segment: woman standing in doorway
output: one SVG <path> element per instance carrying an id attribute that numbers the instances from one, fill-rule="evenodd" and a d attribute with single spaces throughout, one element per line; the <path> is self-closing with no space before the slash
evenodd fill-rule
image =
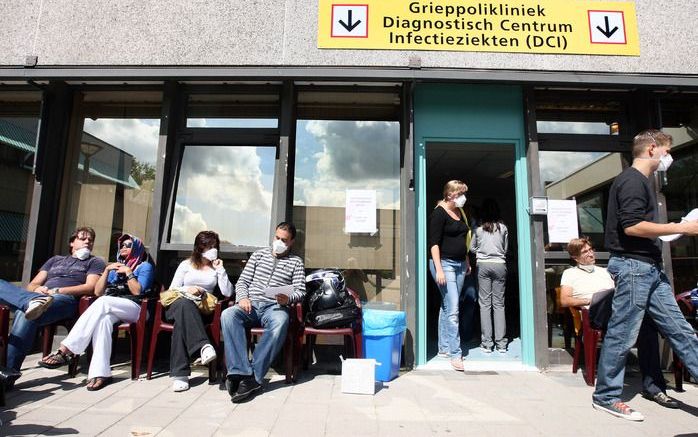
<path id="1" fill-rule="evenodd" d="M 438 202 L 430 217 L 428 240 L 431 258 L 429 262 L 430 271 L 439 289 L 442 298 L 438 322 L 438 340 L 439 356 L 450 357 L 453 369 L 463 372 L 462 354 L 459 331 L 459 299 L 465 277 L 469 272 L 468 252 L 466 240 L 470 229 L 458 210 L 465 204 L 467 188 L 466 184 L 459 180 L 451 180 L 444 185 L 443 192 L 443 199 Z"/>
<path id="2" fill-rule="evenodd" d="M 506 225 L 502 221 L 498 205 L 494 199 L 489 198 L 484 201 L 482 206 L 481 223 L 475 231 L 471 249 L 476 255 L 478 275 L 478 298 L 480 306 L 481 330 L 481 349 L 486 353 L 491 353 L 494 344 L 498 352 L 507 353 L 505 309 L 505 289 L 507 272 L 506 255 L 508 248 L 508 231 Z M 494 316 L 494 337 L 492 330 L 492 312 Z"/>

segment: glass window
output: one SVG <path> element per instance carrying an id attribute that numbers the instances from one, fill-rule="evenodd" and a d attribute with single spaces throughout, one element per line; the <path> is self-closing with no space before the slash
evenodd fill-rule
<path id="1" fill-rule="evenodd" d="M 257 247 L 266 246 L 269 242 L 276 147 L 190 145 L 185 146 L 179 175 L 169 242 L 175 244 L 192 244 L 197 233 L 203 230 L 213 230 L 220 234 L 221 244 L 227 244 Z"/>
<path id="2" fill-rule="evenodd" d="M 662 101 L 662 117 L 664 124 L 663 130 L 673 136 L 672 156 L 675 160 L 666 175 L 667 184 L 662 190 L 666 196 L 667 216 L 669 222 L 677 222 L 692 209 L 698 207 L 698 128 L 698 102 L 694 96 L 693 100 L 670 100 Z M 681 292 L 695 288 L 698 280 L 698 237 L 683 237 L 670 244 L 675 292 Z"/>
<path id="3" fill-rule="evenodd" d="M 608 191 L 614 179 L 625 168 L 621 153 L 589 152 L 571 152 L 541 151 L 539 156 L 541 179 L 544 193 L 549 199 L 568 200 L 577 200 L 578 234 L 590 237 L 597 251 L 605 251 L 603 239 Z M 567 244 L 550 243 L 547 234 L 547 221 L 546 219 L 545 234 L 546 251 L 564 251 Z"/>
<path id="4" fill-rule="evenodd" d="M 400 306 L 400 249 L 399 245 L 400 227 L 400 122 L 390 121 L 323 120 L 299 120 L 297 124 L 296 155 L 293 207 L 293 219 L 299 230 L 295 250 L 304 258 L 306 269 L 328 268 L 332 267 L 342 269 L 349 287 L 358 292 L 363 300 L 384 302 Z M 346 192 L 354 190 L 367 190 L 376 201 L 376 233 L 346 233 Z"/>
<path id="5" fill-rule="evenodd" d="M 223 93 L 219 94 L 190 94 L 188 98 L 186 128 L 278 128 L 279 103 L 280 101 L 278 93 L 259 94 L 253 93 Z"/>
<path id="6" fill-rule="evenodd" d="M 616 123 L 608 124 L 604 122 L 584 122 L 562 121 L 537 121 L 537 129 L 538 133 L 582 134 L 605 135 L 618 135 L 618 124 Z"/>
<path id="7" fill-rule="evenodd" d="M 29 214 L 32 198 L 34 180 L 32 176 L 39 118 L 39 93 L 15 93 L 11 96 L 0 93 L 0 278 L 15 283 L 21 283 L 28 228 Z"/>
<path id="8" fill-rule="evenodd" d="M 114 240 L 123 232 L 133 233 L 148 243 L 151 231 L 149 227 L 152 211 L 156 159 L 159 136 L 159 108 L 152 93 L 143 96 L 143 102 L 138 102 L 139 93 L 112 94 L 108 95 L 108 101 L 102 101 L 94 95 L 86 94 L 84 100 L 82 126 L 73 150 L 73 162 L 69 182 L 69 201 L 65 211 L 67 218 L 64 232 L 68 235 L 77 226 L 91 226 L 96 230 L 95 254 L 111 260 L 114 256 Z M 121 95 L 129 102 L 118 102 Z"/>

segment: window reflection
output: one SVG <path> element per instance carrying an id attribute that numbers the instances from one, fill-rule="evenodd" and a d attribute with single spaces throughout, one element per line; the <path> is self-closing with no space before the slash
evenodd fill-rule
<path id="1" fill-rule="evenodd" d="M 348 286 L 356 290 L 364 300 L 377 300 L 399 305 L 400 299 L 399 270 L 400 194 L 399 123 L 386 121 L 300 120 L 297 125 L 296 163 L 294 184 L 293 219 L 300 231 L 295 250 L 304 257 L 306 269 L 333 267 L 344 270 Z M 345 234 L 345 203 L 347 189 L 368 190 L 375 193 L 376 199 L 378 232 L 374 235 L 367 233 Z"/>
<path id="2" fill-rule="evenodd" d="M 278 128 L 278 119 L 274 118 L 188 118 L 186 127 L 191 128 Z"/>
<path id="3" fill-rule="evenodd" d="M 691 210 L 698 207 L 698 138 L 696 126 L 698 122 L 698 104 L 683 104 L 674 110 L 684 118 L 681 126 L 662 129 L 671 134 L 673 138 L 672 154 L 674 161 L 667 174 L 668 185 L 663 189 L 666 199 L 668 221 L 677 222 Z M 695 288 L 698 280 L 698 237 L 688 237 L 684 236 L 670 244 L 674 281 L 675 292 L 681 292 Z"/>
<path id="4" fill-rule="evenodd" d="M 568 121 L 537 121 L 537 133 L 573 134 L 618 135 L 619 127 L 617 122 L 609 124 L 602 122 L 590 122 Z"/>
<path id="5" fill-rule="evenodd" d="M 570 152 L 540 151 L 540 159 L 541 179 L 545 195 L 550 199 L 568 200 L 573 198 L 577 203 L 577 213 L 579 224 L 579 234 L 590 237 L 596 249 L 600 251 L 604 250 L 603 236 L 605 223 L 607 199 L 608 192 L 613 180 L 623 169 L 625 164 L 620 153 L 590 152 Z M 547 233 L 547 221 L 546 219 L 545 234 L 546 249 L 552 251 L 565 249 L 565 245 L 557 243 L 549 244 Z"/>
<path id="6" fill-rule="evenodd" d="M 67 210 L 68 217 L 67 230 L 80 226 L 92 226 L 97 234 L 93 253 L 106 259 L 114 258 L 113 241 L 123 232 L 129 232 L 139 236 L 147 242 L 150 236 L 149 218 L 152 214 L 152 205 L 155 177 L 155 166 L 160 120 L 153 118 L 86 118 L 79 140 L 76 166 L 73 173 L 70 196 L 71 205 Z"/>
<path id="7" fill-rule="evenodd" d="M 32 175 L 38 124 L 38 117 L 17 116 L 5 116 L 0 118 L 0 278 L 12 282 L 19 282 L 22 278 L 24 256 L 26 245 L 29 214 L 32 196 L 34 179 Z M 35 112 L 38 116 L 38 105 Z"/>
<path id="8" fill-rule="evenodd" d="M 170 237 L 170 243 L 183 244 L 191 244 L 199 231 L 209 229 L 219 232 L 222 244 L 228 244 L 261 247 L 268 244 L 269 240 L 276 147 L 226 146 L 192 146 L 185 147 L 180 169 Z"/>

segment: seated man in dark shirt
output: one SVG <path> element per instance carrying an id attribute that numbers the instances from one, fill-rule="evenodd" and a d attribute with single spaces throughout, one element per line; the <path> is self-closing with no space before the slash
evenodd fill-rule
<path id="1" fill-rule="evenodd" d="M 95 237 L 94 229 L 87 227 L 83 227 L 76 230 L 69 239 L 71 255 L 51 257 L 42 267 L 39 272 L 24 289 L 0 279 L 0 304 L 5 304 L 16 311 L 13 325 L 9 337 L 7 353 L 7 367 L 18 372 L 27 354 L 31 348 L 38 328 L 76 315 L 78 307 L 79 298 L 83 295 L 93 294 L 95 285 L 105 267 L 104 261 L 91 255 Z M 10 388 L 13 384 L 14 380 L 7 379 L 6 383 Z"/>

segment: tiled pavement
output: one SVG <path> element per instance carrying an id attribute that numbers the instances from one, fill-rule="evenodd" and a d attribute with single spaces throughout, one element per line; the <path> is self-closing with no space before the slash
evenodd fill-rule
<path id="1" fill-rule="evenodd" d="M 203 370 L 195 372 L 192 388 L 188 392 L 172 393 L 168 376 L 161 374 L 151 380 L 130 381 L 128 363 L 115 369 L 115 382 L 101 391 L 89 392 L 84 388 L 85 373 L 70 379 L 64 370 L 47 370 L 33 366 L 40 356 L 32 355 L 26 361 L 28 366 L 13 392 L 8 393 L 8 405 L 0 415 L 4 423 L 0 430 L 2 436 L 58 435 L 145 436 L 330 436 L 496 436 L 633 436 L 698 436 L 698 385 L 687 384 L 685 393 L 668 392 L 683 403 L 682 410 L 667 410 L 638 396 L 638 375 L 629 375 L 626 393 L 630 404 L 647 416 L 644 423 L 632 423 L 592 409 L 590 404 L 591 388 L 584 384 L 581 374 L 573 375 L 567 365 L 544 373 L 528 371 L 470 372 L 462 373 L 446 370 L 421 370 L 406 372 L 393 381 L 384 385 L 374 396 L 341 394 L 339 376 L 312 371 L 304 373 L 296 385 L 285 385 L 282 377 L 274 375 L 265 391 L 250 402 L 234 405 L 221 385 L 208 385 Z"/>

